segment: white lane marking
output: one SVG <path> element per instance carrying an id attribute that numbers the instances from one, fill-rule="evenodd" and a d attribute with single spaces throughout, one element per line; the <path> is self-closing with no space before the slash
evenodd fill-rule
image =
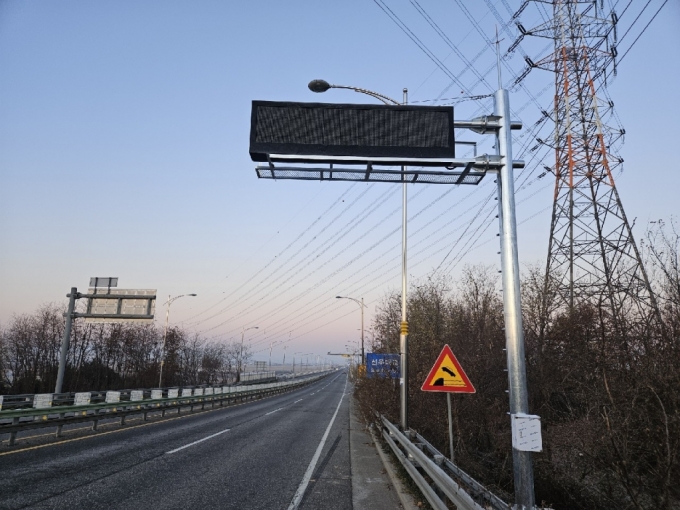
<path id="1" fill-rule="evenodd" d="M 184 449 L 202 442 L 222 434 L 229 431 L 231 429 L 226 429 L 224 430 L 206 437 L 188 444 L 167 452 L 165 453 L 168 454 L 172 454 Z"/>
<path id="2" fill-rule="evenodd" d="M 274 413 L 279 411 L 283 409 L 283 407 L 281 408 L 279 408 L 273 411 L 267 413 L 266 412 L 264 416 L 266 416 Z"/>
<path id="3" fill-rule="evenodd" d="M 347 378 L 343 389 L 343 393 L 333 416 L 309 465 L 303 477 L 302 481 L 295 494 L 293 499 L 288 508 L 288 510 L 296 510 L 300 503 L 305 492 L 312 475 L 327 439 L 332 426 L 335 420 L 344 397 L 347 384 Z"/>
<path id="4" fill-rule="evenodd" d="M 299 402 L 303 400 L 303 398 L 302 398 L 298 400 L 293 403 L 294 404 Z"/>

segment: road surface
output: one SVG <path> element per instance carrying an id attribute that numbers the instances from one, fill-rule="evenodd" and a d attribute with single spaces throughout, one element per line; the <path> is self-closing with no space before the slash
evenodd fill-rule
<path id="1" fill-rule="evenodd" d="M 240 405 L 148 422 L 128 420 L 126 427 L 101 428 L 100 433 L 69 432 L 63 441 L 24 447 L 19 450 L 0 452 L 0 509 L 34 508 L 106 508 L 281 509 L 352 509 L 352 494 L 349 443 L 349 386 L 345 372 L 337 372 L 306 387 L 287 393 Z"/>

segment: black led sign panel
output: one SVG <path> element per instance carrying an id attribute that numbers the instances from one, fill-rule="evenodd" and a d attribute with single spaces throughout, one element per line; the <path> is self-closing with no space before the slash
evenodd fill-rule
<path id="1" fill-rule="evenodd" d="M 347 163 L 348 157 L 358 162 L 370 162 L 374 158 L 404 159 L 455 158 L 453 119 L 453 108 L 437 106 L 335 104 L 253 101 L 252 108 L 250 142 L 250 153 L 253 161 L 266 162 L 268 157 L 273 161 L 284 159 L 290 162 Z"/>

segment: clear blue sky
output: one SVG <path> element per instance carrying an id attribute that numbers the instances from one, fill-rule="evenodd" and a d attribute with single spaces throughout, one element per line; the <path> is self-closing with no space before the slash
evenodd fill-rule
<path id="1" fill-rule="evenodd" d="M 324 354 L 358 338 L 359 312 L 352 302 L 334 300 L 336 294 L 364 297 L 369 305 L 367 324 L 382 295 L 399 287 L 400 191 L 396 185 L 257 180 L 247 149 L 252 99 L 343 102 L 363 102 L 371 100 L 348 91 L 331 90 L 321 97 L 308 91 L 306 83 L 315 78 L 372 89 L 400 100 L 402 87 L 409 87 L 411 102 L 462 96 L 460 91 L 373 0 L 313 1 L 4 1 L 0 3 L 0 327 L 14 314 L 30 313 L 45 302 L 61 302 L 72 285 L 84 291 L 91 276 L 118 276 L 122 288 L 157 288 L 159 296 L 199 293 L 174 303 L 170 320 L 218 341 L 240 336 L 243 327 L 259 326 L 253 341 L 291 340 L 289 350 Z M 680 4 L 671 0 L 626 57 L 608 91 L 627 134 L 621 153 L 626 165 L 616 181 L 629 219 L 637 218 L 635 232 L 640 238 L 648 221 L 677 215 L 678 173 L 670 162 L 676 160 L 680 37 Z M 491 178 L 478 188 L 410 187 L 410 278 L 423 278 L 443 261 L 454 279 L 465 264 L 498 264 L 494 223 L 484 222 L 488 209 L 477 210 L 493 188 Z M 494 55 L 460 6 L 464 4 L 486 38 L 493 38 L 496 18 L 490 4 L 506 22 L 521 2 L 423 1 L 419 4 L 490 84 L 472 85 L 476 78 L 408 0 L 386 2 L 403 23 L 466 85 L 465 95 L 488 93 L 495 84 Z M 539 179 L 540 167 L 521 176 L 524 187 L 517 192 L 521 263 L 545 264 L 552 192 L 549 177 Z M 541 105 L 551 108 L 553 75 L 534 69 L 525 82 Z M 512 107 L 527 126 L 537 119 L 537 109 L 520 90 L 511 95 Z M 624 52 L 663 1 L 654 0 L 620 45 Z M 489 110 L 490 102 L 457 105 L 456 116 L 463 119 Z M 620 38 L 646 2 L 635 0 L 621 19 Z M 522 47 L 536 60 L 545 53 L 546 40 L 524 40 Z M 472 220 L 479 237 L 474 247 L 455 242 Z M 527 29 L 540 23 L 545 13 L 531 7 L 519 18 Z M 523 68 L 522 55 L 514 55 L 503 72 L 506 79 Z M 505 33 L 502 50 L 513 42 Z"/>

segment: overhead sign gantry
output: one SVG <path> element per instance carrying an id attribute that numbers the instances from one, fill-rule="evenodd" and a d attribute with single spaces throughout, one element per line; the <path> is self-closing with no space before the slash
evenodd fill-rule
<path id="1" fill-rule="evenodd" d="M 498 129 L 498 118 L 491 116 L 480 117 L 471 121 L 454 122 L 454 109 L 448 106 L 370 105 L 252 101 L 250 141 L 250 154 L 253 161 L 268 164 L 255 167 L 259 178 L 276 179 L 394 182 L 441 184 L 479 184 L 488 171 L 501 169 L 501 156 L 486 154 L 470 158 L 459 159 L 455 157 L 454 128 L 469 128 L 481 133 L 491 132 Z M 514 123 L 512 127 L 519 130 L 521 123 Z M 524 166 L 522 162 L 515 162 L 516 167 Z M 302 163 L 307 166 L 291 166 Z"/>

